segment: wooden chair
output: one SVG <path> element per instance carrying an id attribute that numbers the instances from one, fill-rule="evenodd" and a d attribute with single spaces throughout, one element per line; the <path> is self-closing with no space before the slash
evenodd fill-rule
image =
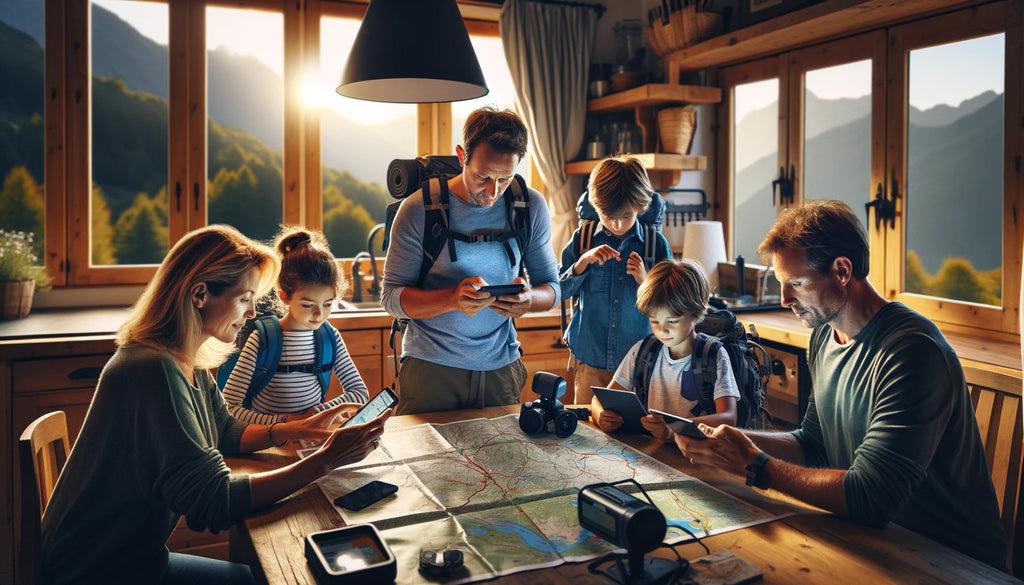
<path id="1" fill-rule="evenodd" d="M 17 570 L 17 582 L 21 585 L 41 583 L 40 572 L 41 519 L 54 488 L 58 477 L 66 462 L 70 447 L 66 417 L 64 411 L 55 411 L 41 416 L 28 425 L 19 440 L 19 451 L 21 486 L 21 531 L 19 560 Z"/>
<path id="2" fill-rule="evenodd" d="M 1024 575 L 1024 527 L 1021 522 L 1024 517 L 1020 500 L 1022 464 L 1022 448 L 1024 444 L 1024 417 L 1022 409 L 1022 384 L 1020 372 L 1005 370 L 995 370 L 964 364 L 964 369 L 997 498 L 1000 508 L 1002 523 L 1009 542 L 1008 566 L 1018 576 Z"/>

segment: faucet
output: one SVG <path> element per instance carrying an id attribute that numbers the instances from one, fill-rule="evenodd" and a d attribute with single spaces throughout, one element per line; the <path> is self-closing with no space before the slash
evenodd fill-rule
<path id="1" fill-rule="evenodd" d="M 371 287 L 369 291 L 372 297 L 379 300 L 381 290 L 380 279 L 373 251 L 373 242 L 377 234 L 385 229 L 386 224 L 380 223 L 375 226 L 369 233 L 367 240 L 367 251 L 371 265 L 373 279 Z"/>
<path id="2" fill-rule="evenodd" d="M 365 251 L 361 251 L 353 258 L 352 267 L 352 278 L 353 286 L 352 303 L 358 303 L 363 301 L 362 294 L 362 281 L 360 271 L 361 261 L 364 259 L 369 259 L 375 264 L 370 253 Z M 376 270 L 373 271 L 376 275 Z"/>

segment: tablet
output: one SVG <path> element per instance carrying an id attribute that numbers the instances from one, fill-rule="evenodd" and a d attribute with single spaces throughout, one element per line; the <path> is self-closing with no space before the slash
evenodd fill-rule
<path id="1" fill-rule="evenodd" d="M 667 425 L 674 433 L 696 439 L 702 440 L 706 440 L 707 436 L 703 433 L 691 419 L 680 417 L 664 412 L 655 409 L 651 409 L 651 413 L 662 416 Z"/>
<path id="2" fill-rule="evenodd" d="M 603 408 L 620 414 L 624 420 L 622 430 L 633 433 L 650 434 L 641 425 L 640 419 L 647 414 L 646 409 L 634 392 L 601 387 L 592 386 L 591 389 L 600 402 Z"/>

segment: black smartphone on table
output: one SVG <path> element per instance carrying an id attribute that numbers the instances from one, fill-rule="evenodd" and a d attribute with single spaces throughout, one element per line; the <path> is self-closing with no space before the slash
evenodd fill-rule
<path id="1" fill-rule="evenodd" d="M 661 416 L 665 421 L 667 425 L 674 433 L 696 439 L 705 440 L 708 438 L 698 427 L 696 423 L 690 419 L 673 415 L 654 409 L 650 409 L 650 412 Z"/>
<path id="2" fill-rule="evenodd" d="M 510 283 L 512 284 L 496 285 L 491 285 L 481 286 L 478 290 L 490 293 L 494 297 L 517 294 L 523 290 L 524 286 L 522 283 Z"/>
<path id="3" fill-rule="evenodd" d="M 358 488 L 339 497 L 334 500 L 335 505 L 351 511 L 359 511 L 380 500 L 397 492 L 398 488 L 396 485 L 378 480 L 374 480 Z"/>
<path id="4" fill-rule="evenodd" d="M 365 404 L 354 414 L 340 425 L 342 427 L 365 423 L 379 416 L 389 408 L 395 405 L 398 401 L 398 397 L 391 388 L 385 387 L 372 399 Z"/>

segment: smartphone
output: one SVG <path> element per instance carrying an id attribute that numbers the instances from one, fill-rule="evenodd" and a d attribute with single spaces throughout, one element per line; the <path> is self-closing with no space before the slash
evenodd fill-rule
<path id="1" fill-rule="evenodd" d="M 378 501 L 397 492 L 398 488 L 396 485 L 377 480 L 374 480 L 354 490 L 339 497 L 334 500 L 335 505 L 351 511 L 359 511 Z"/>
<path id="2" fill-rule="evenodd" d="M 696 439 L 705 440 L 708 438 L 691 419 L 680 417 L 650 408 L 650 412 L 661 416 L 665 421 L 668 426 L 674 433 Z"/>
<path id="3" fill-rule="evenodd" d="M 384 387 L 375 397 L 365 404 L 351 417 L 342 423 L 341 427 L 360 424 L 373 420 L 398 402 L 398 396 L 388 387 Z"/>
<path id="4" fill-rule="evenodd" d="M 524 286 L 522 283 L 511 283 L 513 284 L 497 285 L 491 285 L 481 286 L 478 290 L 490 293 L 494 297 L 517 294 L 523 290 Z"/>

